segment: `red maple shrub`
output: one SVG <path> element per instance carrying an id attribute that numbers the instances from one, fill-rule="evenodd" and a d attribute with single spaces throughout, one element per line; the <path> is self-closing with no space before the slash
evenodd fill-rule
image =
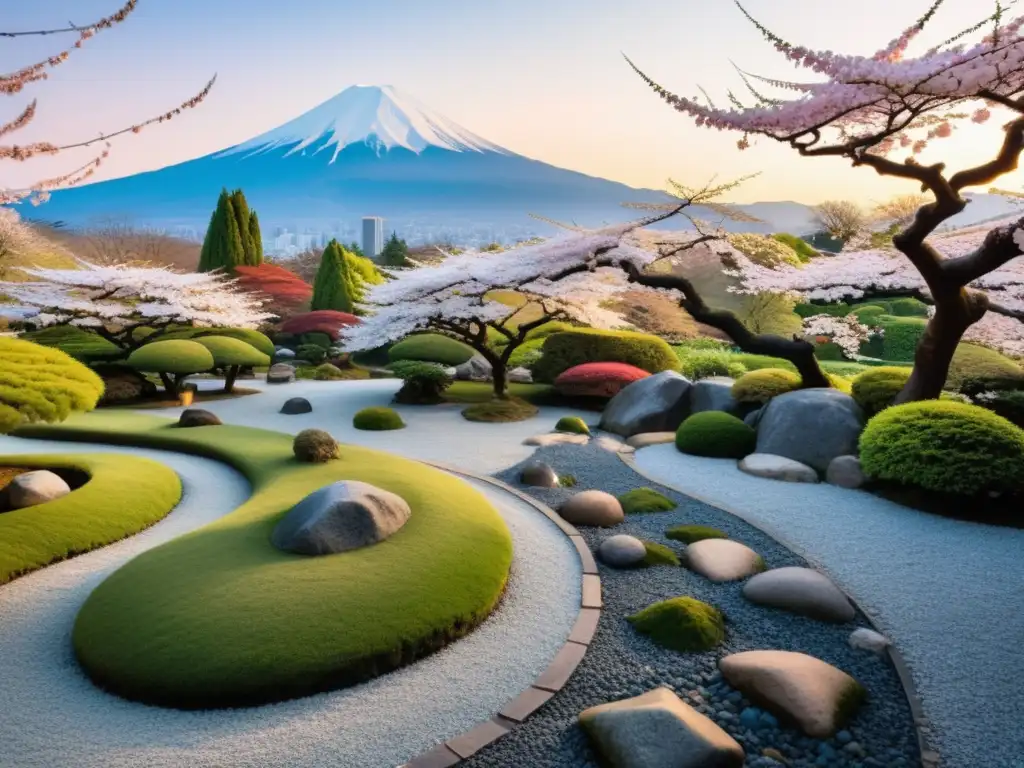
<path id="1" fill-rule="evenodd" d="M 332 341 L 337 341 L 342 328 L 359 323 L 359 318 L 352 314 L 331 310 L 317 310 L 293 315 L 279 325 L 279 329 L 281 333 L 297 335 L 316 332 L 325 333 L 331 337 Z"/>
<path id="2" fill-rule="evenodd" d="M 554 384 L 558 392 L 564 395 L 571 396 L 612 397 L 628 384 L 651 375 L 649 372 L 629 364 L 613 362 L 592 362 L 582 364 L 569 368 L 557 377 Z"/>
<path id="3" fill-rule="evenodd" d="M 298 309 L 308 302 L 312 295 L 312 287 L 294 273 L 274 264 L 265 263 L 258 266 L 237 266 L 234 271 L 240 288 L 246 292 L 260 294 L 268 303 L 266 310 L 279 315 L 285 315 Z"/>

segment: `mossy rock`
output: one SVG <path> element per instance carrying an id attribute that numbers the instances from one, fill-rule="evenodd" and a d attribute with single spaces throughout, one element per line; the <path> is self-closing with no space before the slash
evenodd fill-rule
<path id="1" fill-rule="evenodd" d="M 728 539 L 729 535 L 718 529 L 709 526 L 693 525 L 682 525 L 667 529 L 665 533 L 666 538 L 682 542 L 688 544 L 707 539 Z"/>
<path id="2" fill-rule="evenodd" d="M 646 550 L 646 555 L 641 564 L 646 567 L 662 565 L 677 566 L 681 565 L 679 557 L 668 547 L 659 543 L 647 540 L 642 540 Z"/>
<path id="3" fill-rule="evenodd" d="M 555 431 L 577 434 L 590 435 L 590 431 L 588 426 L 581 418 L 577 417 L 568 416 L 560 418 L 555 427 Z"/>
<path id="4" fill-rule="evenodd" d="M 754 452 L 756 444 L 756 431 L 740 419 L 727 413 L 716 411 L 705 411 L 690 416 L 680 426 L 677 432 L 675 443 L 678 451 L 692 455 L 713 458 L 728 458 L 741 459 Z"/>
<path id="5" fill-rule="evenodd" d="M 627 492 L 617 497 L 626 515 L 668 511 L 675 509 L 677 505 L 665 496 L 649 487 L 640 487 Z"/>
<path id="6" fill-rule="evenodd" d="M 656 603 L 627 618 L 636 630 L 648 636 L 658 645 L 681 652 L 701 652 L 711 650 L 723 642 L 725 638 L 725 618 L 717 608 L 690 597 L 678 597 Z"/>
<path id="7" fill-rule="evenodd" d="M 391 408 L 383 407 L 368 407 L 357 412 L 353 418 L 353 425 L 356 429 L 368 431 L 385 431 L 402 429 L 406 426 L 399 414 Z"/>

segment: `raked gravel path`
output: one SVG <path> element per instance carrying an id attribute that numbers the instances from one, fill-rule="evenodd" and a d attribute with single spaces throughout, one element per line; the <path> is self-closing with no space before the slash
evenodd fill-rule
<path id="1" fill-rule="evenodd" d="M 946 768 L 1024 768 L 1024 655 L 1024 531 L 958 521 L 911 510 L 861 491 L 851 491 L 824 484 L 810 485 L 760 479 L 739 472 L 734 461 L 683 456 L 670 444 L 642 449 L 635 454 L 636 467 L 651 479 L 740 514 L 792 544 L 808 559 L 817 562 L 857 599 L 895 642 L 911 669 L 930 728 L 930 741 L 938 750 Z"/>
<path id="2" fill-rule="evenodd" d="M 74 661 L 70 640 L 74 617 L 90 591 L 112 572 L 138 554 L 231 512 L 249 496 L 248 484 L 236 471 L 216 462 L 180 454 L 145 449 L 0 437 L 0 453 L 112 452 L 151 457 L 175 469 L 184 480 L 185 497 L 166 519 L 137 536 L 33 573 L 0 588 L 0 766 L 23 768 L 182 768 L 267 768 L 391 768 L 484 720 L 528 686 L 556 654 L 570 632 L 581 599 L 579 560 L 567 538 L 548 520 L 520 500 L 489 485 L 474 483 L 501 512 L 512 534 L 516 553 L 509 588 L 498 610 L 474 633 L 416 664 L 357 687 L 260 708 L 198 712 L 167 710 L 128 702 L 106 694 L 91 685 Z M 280 429 L 276 421 L 255 417 L 242 423 Z"/>

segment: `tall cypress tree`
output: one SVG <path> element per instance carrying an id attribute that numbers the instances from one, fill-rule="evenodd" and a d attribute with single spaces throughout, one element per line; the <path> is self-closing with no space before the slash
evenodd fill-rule
<path id="1" fill-rule="evenodd" d="M 250 210 L 242 189 L 236 189 L 231 195 L 232 206 L 236 220 L 243 252 L 243 258 L 238 265 L 257 266 L 250 228 Z"/>
<path id="2" fill-rule="evenodd" d="M 223 188 L 208 228 L 201 253 L 198 271 L 206 272 L 218 269 L 233 270 L 234 267 L 244 263 L 244 253 L 240 233 L 231 198 L 227 190 Z"/>
<path id="3" fill-rule="evenodd" d="M 250 213 L 248 225 L 249 234 L 253 244 L 254 266 L 258 266 L 264 263 L 264 252 L 260 227 L 256 211 L 253 209 Z"/>
<path id="4" fill-rule="evenodd" d="M 332 310 L 352 313 L 353 309 L 353 302 L 350 290 L 351 278 L 344 251 L 336 239 L 332 239 L 325 248 L 321 260 L 314 282 L 311 303 L 311 310 Z"/>
<path id="5" fill-rule="evenodd" d="M 386 266 L 397 267 L 401 267 L 406 264 L 408 253 L 408 248 L 405 240 L 397 238 L 397 233 L 394 232 L 383 248 L 381 255 L 381 263 Z"/>

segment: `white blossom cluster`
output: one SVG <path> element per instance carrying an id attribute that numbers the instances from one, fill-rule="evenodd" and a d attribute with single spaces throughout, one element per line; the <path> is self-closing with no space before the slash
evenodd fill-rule
<path id="1" fill-rule="evenodd" d="M 840 347 L 845 356 L 851 359 L 858 357 L 859 350 L 862 344 L 875 334 L 881 334 L 881 329 L 873 329 L 859 322 L 856 316 L 852 315 L 837 317 L 826 314 L 822 314 L 805 318 L 803 322 L 803 333 L 808 336 L 822 336 L 829 337 L 833 343 Z"/>

